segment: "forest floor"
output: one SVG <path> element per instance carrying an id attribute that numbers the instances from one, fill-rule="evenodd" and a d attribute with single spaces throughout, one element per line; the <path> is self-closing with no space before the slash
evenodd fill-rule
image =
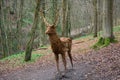
<path id="1" fill-rule="evenodd" d="M 40 53 L 47 54 L 44 56 L 40 57 L 37 62 L 34 63 L 26 66 L 22 66 L 21 68 L 17 68 L 13 70 L 11 69 L 10 71 L 8 68 L 6 72 L 3 72 L 5 71 L 0 72 L 0 80 L 120 80 L 120 42 L 116 43 L 111 43 L 108 47 L 104 47 L 104 48 L 98 50 L 94 50 L 90 48 L 97 40 L 90 37 L 86 37 L 88 38 L 84 38 L 73 40 L 72 49 L 72 54 L 74 63 L 74 67 L 72 70 L 69 60 L 68 56 L 67 59 L 67 68 L 69 68 L 65 71 L 64 71 L 62 62 L 60 59 L 60 68 L 61 72 L 60 72 L 62 75 L 56 73 L 56 67 L 54 58 L 53 54 L 50 54 L 51 52 L 50 46 L 48 49 L 40 50 L 33 51 L 39 54 Z M 2 63 L 1 65 L 3 65 Z"/>

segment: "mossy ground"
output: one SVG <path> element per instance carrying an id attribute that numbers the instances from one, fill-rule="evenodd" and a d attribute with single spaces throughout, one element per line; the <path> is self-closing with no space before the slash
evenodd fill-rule
<path id="1" fill-rule="evenodd" d="M 95 43 L 92 47 L 93 49 L 97 49 L 108 46 L 110 43 L 113 43 L 118 41 L 113 38 L 106 38 L 100 37 L 97 43 Z"/>
<path id="2" fill-rule="evenodd" d="M 10 66 L 16 67 L 15 66 L 25 65 L 31 63 L 35 63 L 33 62 L 37 61 L 37 59 L 39 59 L 42 55 L 43 57 L 43 54 L 33 53 L 32 56 L 31 60 L 29 62 L 25 62 L 24 60 L 25 54 L 25 52 L 21 52 L 16 54 L 15 54 L 7 57 L 0 60 L 1 64 L 2 63 L 8 62 L 6 63 Z"/>
<path id="3" fill-rule="evenodd" d="M 114 43 L 119 41 L 116 41 L 120 39 L 118 35 L 119 35 L 120 30 L 120 26 L 115 26 L 114 28 L 113 26 L 113 31 L 115 36 L 115 40 L 114 38 L 105 38 L 101 37 L 99 38 L 97 43 L 95 43 L 92 47 L 93 49 L 97 49 L 108 46 L 110 43 Z M 97 33 L 101 34 L 99 35 L 102 35 L 103 31 L 101 31 Z"/>

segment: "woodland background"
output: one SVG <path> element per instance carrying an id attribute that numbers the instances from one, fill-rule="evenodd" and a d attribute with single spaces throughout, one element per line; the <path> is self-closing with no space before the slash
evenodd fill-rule
<path id="1" fill-rule="evenodd" d="M 101 30 L 102 30 L 102 20 L 103 12 L 102 14 L 103 7 L 102 9 L 103 3 L 102 5 L 103 1 L 101 0 L 57 0 L 41 0 L 41 1 L 40 5 L 42 9 L 44 9 L 46 19 L 47 17 L 48 22 L 53 23 L 56 10 L 57 9 L 59 9 L 59 14 L 60 14 L 59 18 L 59 22 L 57 27 L 57 31 L 60 37 L 61 36 L 68 36 L 72 38 L 81 37 L 81 36 L 85 36 L 88 34 L 93 34 L 95 37 L 95 34 Z M 31 29 L 34 23 L 34 17 L 35 11 L 37 4 L 36 5 L 37 0 L 0 0 L 0 58 L 5 57 L 10 55 L 19 53 L 25 51 L 27 43 L 30 40 L 31 34 L 32 36 Z M 46 28 L 40 15 L 40 13 L 37 18 L 38 18 L 37 28 L 35 30 L 35 34 L 34 38 L 33 49 L 37 49 L 45 46 L 49 43 L 48 38 L 45 33 L 45 30 Z M 113 26 L 117 26 L 120 25 L 120 17 L 119 13 L 120 9 L 120 0 L 114 0 L 113 7 Z M 98 36 L 100 36 L 100 33 L 98 33 Z"/>

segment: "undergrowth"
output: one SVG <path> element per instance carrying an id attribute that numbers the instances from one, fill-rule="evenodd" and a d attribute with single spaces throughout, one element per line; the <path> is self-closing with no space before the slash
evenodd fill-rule
<path id="1" fill-rule="evenodd" d="M 27 64 L 36 62 L 41 56 L 42 56 L 44 55 L 39 53 L 41 52 L 37 51 L 39 52 L 35 51 L 32 53 L 32 56 L 31 61 L 26 62 L 24 61 L 25 53 L 26 52 L 15 53 L 17 54 L 12 55 L 2 59 L 0 59 L 0 62 L 5 63 L 5 66 L 7 63 L 8 66 L 6 67 L 10 67 L 15 66 L 13 67 L 17 66 L 26 65 Z M 93 44 L 92 48 L 101 48 L 109 45 L 111 41 L 112 42 L 116 42 L 116 40 L 108 39 L 110 38 L 102 39 L 104 38 L 99 38 L 98 42 L 94 45 Z M 74 39 L 77 40 L 83 39 L 83 40 L 87 38 L 88 39 L 90 38 L 94 39 L 92 36 L 94 35 L 92 34 L 84 36 Z M 114 27 L 114 32 L 119 32 L 120 30 L 120 26 L 116 26 L 118 27 Z M 49 44 L 48 46 L 41 46 L 38 48 L 44 48 L 42 49 L 47 48 L 48 48 Z M 50 49 L 50 52 L 48 49 L 47 52 L 44 53 L 52 53 Z M 103 31 L 98 32 L 101 34 L 102 32 Z"/>
<path id="2" fill-rule="evenodd" d="M 99 49 L 107 46 L 111 43 L 117 42 L 117 40 L 109 38 L 103 38 L 101 36 L 97 43 L 96 43 L 91 47 L 94 49 Z"/>
<path id="3" fill-rule="evenodd" d="M 107 46 L 111 43 L 114 43 L 119 42 L 115 39 L 111 38 L 104 38 L 100 37 L 97 43 L 96 43 L 91 47 L 94 49 L 99 49 Z M 119 32 L 120 30 L 120 26 L 117 26 L 113 28 L 113 32 L 116 33 L 114 32 Z M 102 34 L 102 31 L 98 32 L 101 34 Z"/>
<path id="4" fill-rule="evenodd" d="M 0 60 L 0 62 L 4 63 L 4 62 L 7 64 L 9 64 L 9 66 L 15 66 L 13 67 L 18 66 L 31 63 L 37 61 L 37 59 L 38 59 L 42 56 L 44 55 L 42 54 L 40 54 L 36 53 L 38 54 L 34 53 L 33 52 L 32 57 L 30 61 L 26 62 L 24 61 L 25 53 L 26 52 L 19 52 L 21 53 L 17 53 L 13 55 L 7 57 Z M 7 62 L 8 63 L 6 63 L 6 62 Z"/>

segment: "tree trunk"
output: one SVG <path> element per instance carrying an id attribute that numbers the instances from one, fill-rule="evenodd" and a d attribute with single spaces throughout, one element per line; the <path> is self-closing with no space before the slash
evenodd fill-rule
<path id="1" fill-rule="evenodd" d="M 62 7 L 63 11 L 62 9 L 63 13 L 63 14 L 62 27 L 62 36 L 67 36 L 66 33 L 66 8 L 67 0 L 63 0 L 62 5 L 63 3 Z"/>
<path id="2" fill-rule="evenodd" d="M 113 8 L 112 10 L 113 6 L 113 0 L 104 0 L 103 3 L 103 38 L 113 38 L 114 37 L 113 34 L 113 13 L 112 15 L 113 11 Z"/>
<path id="3" fill-rule="evenodd" d="M 6 20 L 7 24 L 6 22 L 7 29 L 8 41 L 9 51 L 9 55 L 13 53 L 13 44 L 12 31 L 12 24 L 11 23 L 12 19 L 11 21 L 10 10 L 10 0 L 8 0 L 7 3 L 8 7 L 7 11 L 6 15 L 7 14 Z"/>
<path id="4" fill-rule="evenodd" d="M 40 32 L 40 46 L 43 46 L 47 44 L 46 40 L 47 40 L 45 33 L 45 27 L 46 27 L 42 18 L 41 19 Z M 45 9 L 45 0 L 41 0 L 41 7 L 43 11 L 44 11 Z M 43 13 L 45 17 L 45 12 L 44 12 Z M 40 16 L 40 15 L 39 14 L 39 16 Z"/>
<path id="5" fill-rule="evenodd" d="M 52 24 L 54 22 L 56 15 L 57 9 L 58 5 L 57 7 L 58 1 L 59 0 L 52 0 L 53 5 L 52 3 L 53 7 L 52 12 Z"/>
<path id="6" fill-rule="evenodd" d="M 17 15 L 18 15 L 17 19 L 18 17 L 17 24 L 17 32 L 16 30 L 17 37 L 17 41 L 18 41 L 17 45 L 17 49 L 20 50 L 21 50 L 21 44 L 22 46 L 21 42 L 22 30 L 21 32 L 22 27 L 22 23 L 23 11 L 24 4 L 24 0 L 20 0 L 20 7 Z"/>
<path id="7" fill-rule="evenodd" d="M 31 56 L 33 44 L 35 35 L 35 32 L 38 25 L 39 13 L 41 0 L 37 0 L 37 4 L 35 12 L 34 20 L 32 29 L 31 30 L 31 37 L 28 43 L 27 43 L 25 55 L 25 61 L 27 61 L 31 60 Z"/>
<path id="8" fill-rule="evenodd" d="M 102 5 L 101 3 L 103 2 L 100 0 L 98 0 L 97 2 L 98 6 L 97 4 L 98 9 L 97 7 L 98 15 L 98 20 L 97 18 L 98 22 L 97 24 L 98 30 L 99 31 L 103 30 L 102 29 L 102 12 L 101 14 L 102 10 L 102 7 L 101 9 Z M 100 37 L 100 32 L 99 35 Z"/>
<path id="9" fill-rule="evenodd" d="M 97 6 L 97 0 L 93 0 L 94 12 L 94 37 L 97 37 L 97 28 L 98 26 L 97 25 L 98 21 L 97 16 L 98 18 Z"/>
<path id="10" fill-rule="evenodd" d="M 66 30 L 67 32 L 66 31 L 67 34 L 65 35 L 70 37 L 71 35 L 71 17 L 70 19 L 71 13 L 71 4 L 70 0 L 67 0 L 68 5 L 67 9 L 68 7 L 67 11 L 67 15 L 66 24 Z"/>
<path id="11" fill-rule="evenodd" d="M 114 42 L 113 29 L 113 17 L 112 19 L 113 13 L 112 15 L 113 9 L 112 10 L 113 6 L 113 0 L 104 0 L 103 3 L 103 26 L 102 24 L 103 28 L 103 35 L 99 40 L 93 47 L 93 48 L 97 48 L 107 46 L 112 42 Z"/>
<path id="12" fill-rule="evenodd" d="M 2 50 L 4 57 L 8 56 L 6 55 L 9 54 L 8 42 L 6 41 L 8 41 L 8 37 L 7 37 L 5 25 L 4 12 L 3 8 L 4 6 L 5 5 L 1 4 L 5 2 L 2 0 L 0 2 L 0 28 L 1 36 Z"/>

